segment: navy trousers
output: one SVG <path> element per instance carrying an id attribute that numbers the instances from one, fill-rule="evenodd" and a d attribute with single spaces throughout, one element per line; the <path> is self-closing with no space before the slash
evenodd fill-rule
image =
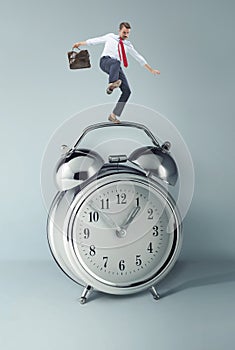
<path id="1" fill-rule="evenodd" d="M 131 93 L 131 91 L 126 77 L 122 69 L 120 61 L 109 56 L 102 56 L 100 60 L 100 67 L 103 71 L 109 75 L 109 83 L 111 83 L 120 79 L 122 80 L 122 84 L 120 86 L 122 93 L 113 111 L 114 115 L 120 116 Z"/>

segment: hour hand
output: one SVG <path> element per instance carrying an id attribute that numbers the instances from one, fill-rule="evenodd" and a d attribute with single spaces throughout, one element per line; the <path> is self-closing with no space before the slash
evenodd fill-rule
<path id="1" fill-rule="evenodd" d="M 125 222 L 121 225 L 121 229 L 122 229 L 126 230 L 127 228 L 134 219 L 138 213 L 140 209 L 140 206 L 136 206 L 138 207 L 134 207 L 128 216 Z"/>

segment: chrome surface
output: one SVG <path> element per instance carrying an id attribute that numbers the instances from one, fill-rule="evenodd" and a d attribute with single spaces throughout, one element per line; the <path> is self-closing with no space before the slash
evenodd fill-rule
<path id="1" fill-rule="evenodd" d="M 158 293 L 156 289 L 157 288 L 153 286 L 150 288 L 150 292 L 155 300 L 159 300 L 160 299 L 160 295 Z"/>
<path id="2" fill-rule="evenodd" d="M 79 185 L 83 182 L 91 177 L 95 174 L 100 170 L 104 163 L 102 157 L 96 152 L 89 150 L 79 149 L 81 150 L 73 150 L 66 155 L 66 156 L 59 160 L 56 167 L 55 174 L 55 179 L 57 186 L 60 191 L 68 190 L 74 187 Z"/>
<path id="3" fill-rule="evenodd" d="M 169 151 L 171 147 L 171 143 L 168 141 L 166 141 L 162 144 L 161 149 L 164 151 L 169 152 Z"/>
<path id="4" fill-rule="evenodd" d="M 74 148 L 78 148 L 78 146 L 81 141 L 86 135 L 88 133 L 94 130 L 101 128 L 109 128 L 120 127 L 120 128 L 124 127 L 122 126 L 135 128 L 143 130 L 146 134 L 151 140 L 154 145 L 160 147 L 159 143 L 155 137 L 152 133 L 145 125 L 137 123 L 131 122 L 123 122 L 119 124 L 109 123 L 99 123 L 92 125 L 91 125 L 85 129 L 80 137 L 74 146 Z"/>
<path id="5" fill-rule="evenodd" d="M 128 158 L 127 157 L 126 155 L 110 155 L 108 159 L 110 163 L 115 163 L 126 162 Z"/>
<path id="6" fill-rule="evenodd" d="M 65 153 L 69 153 L 67 152 L 71 149 L 66 145 L 61 145 L 61 147 L 62 155 L 67 154 Z"/>
<path id="7" fill-rule="evenodd" d="M 178 177 L 178 172 L 176 164 L 173 158 L 170 154 L 161 148 L 149 146 L 150 147 L 142 147 L 137 149 L 129 156 L 129 160 L 135 164 L 139 166 L 150 173 L 150 177 L 152 174 L 162 180 L 171 185 L 175 185 Z"/>
<path id="8" fill-rule="evenodd" d="M 85 129 L 83 133 L 76 143 L 74 147 L 70 148 L 66 145 L 61 146 L 63 154 L 56 167 L 55 174 L 55 179 L 58 189 L 61 191 L 67 190 L 77 186 L 97 173 L 101 168 L 105 162 L 102 155 L 90 149 L 78 148 L 78 146 L 81 141 L 89 132 L 100 129 L 119 127 L 123 127 L 141 129 L 150 138 L 151 142 L 154 146 L 145 146 L 134 150 L 129 157 L 124 154 L 114 154 L 109 155 L 107 162 L 113 163 L 118 162 L 125 162 L 129 159 L 132 164 L 139 167 L 150 175 L 156 176 L 160 179 L 171 185 L 175 185 L 178 177 L 178 173 L 176 164 L 169 152 L 171 145 L 169 141 L 167 141 L 161 146 L 148 128 L 141 124 L 130 122 L 124 122 L 119 125 L 107 123 L 100 123 L 92 125 Z"/>
<path id="9" fill-rule="evenodd" d="M 85 304 L 87 301 L 87 300 L 91 294 L 93 290 L 93 287 L 89 285 L 87 285 L 84 289 L 82 294 L 80 298 L 80 302 L 81 304 Z"/>
<path id="10" fill-rule="evenodd" d="M 126 236 L 127 232 L 125 228 L 118 228 L 120 229 L 116 230 L 116 233 L 117 237 L 122 238 Z"/>

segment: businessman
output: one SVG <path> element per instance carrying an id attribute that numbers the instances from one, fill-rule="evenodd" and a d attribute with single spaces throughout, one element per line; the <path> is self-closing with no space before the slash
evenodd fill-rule
<path id="1" fill-rule="evenodd" d="M 137 52 L 132 44 L 128 40 L 131 28 L 130 24 L 127 22 L 122 22 L 119 27 L 118 35 L 111 33 L 98 37 L 89 39 L 85 41 L 78 42 L 73 45 L 73 48 L 77 48 L 84 45 L 88 46 L 103 43 L 104 47 L 100 60 L 100 68 L 109 75 L 109 83 L 106 90 L 107 94 L 111 94 L 115 88 L 120 88 L 122 93 L 110 116 L 109 114 L 108 120 L 114 123 L 120 123 L 119 117 L 120 117 L 124 107 L 130 96 L 131 92 L 126 76 L 122 68 L 122 64 L 126 68 L 128 67 L 127 54 L 128 53 L 149 71 L 153 74 L 160 74 L 160 71 L 152 68 L 147 62 L 144 57 Z"/>

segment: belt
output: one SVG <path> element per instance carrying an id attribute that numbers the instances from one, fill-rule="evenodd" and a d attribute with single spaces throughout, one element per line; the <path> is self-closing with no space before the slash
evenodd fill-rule
<path id="1" fill-rule="evenodd" d="M 102 56 L 101 59 L 104 58 L 109 58 L 119 60 L 117 58 L 106 55 L 107 56 Z"/>

